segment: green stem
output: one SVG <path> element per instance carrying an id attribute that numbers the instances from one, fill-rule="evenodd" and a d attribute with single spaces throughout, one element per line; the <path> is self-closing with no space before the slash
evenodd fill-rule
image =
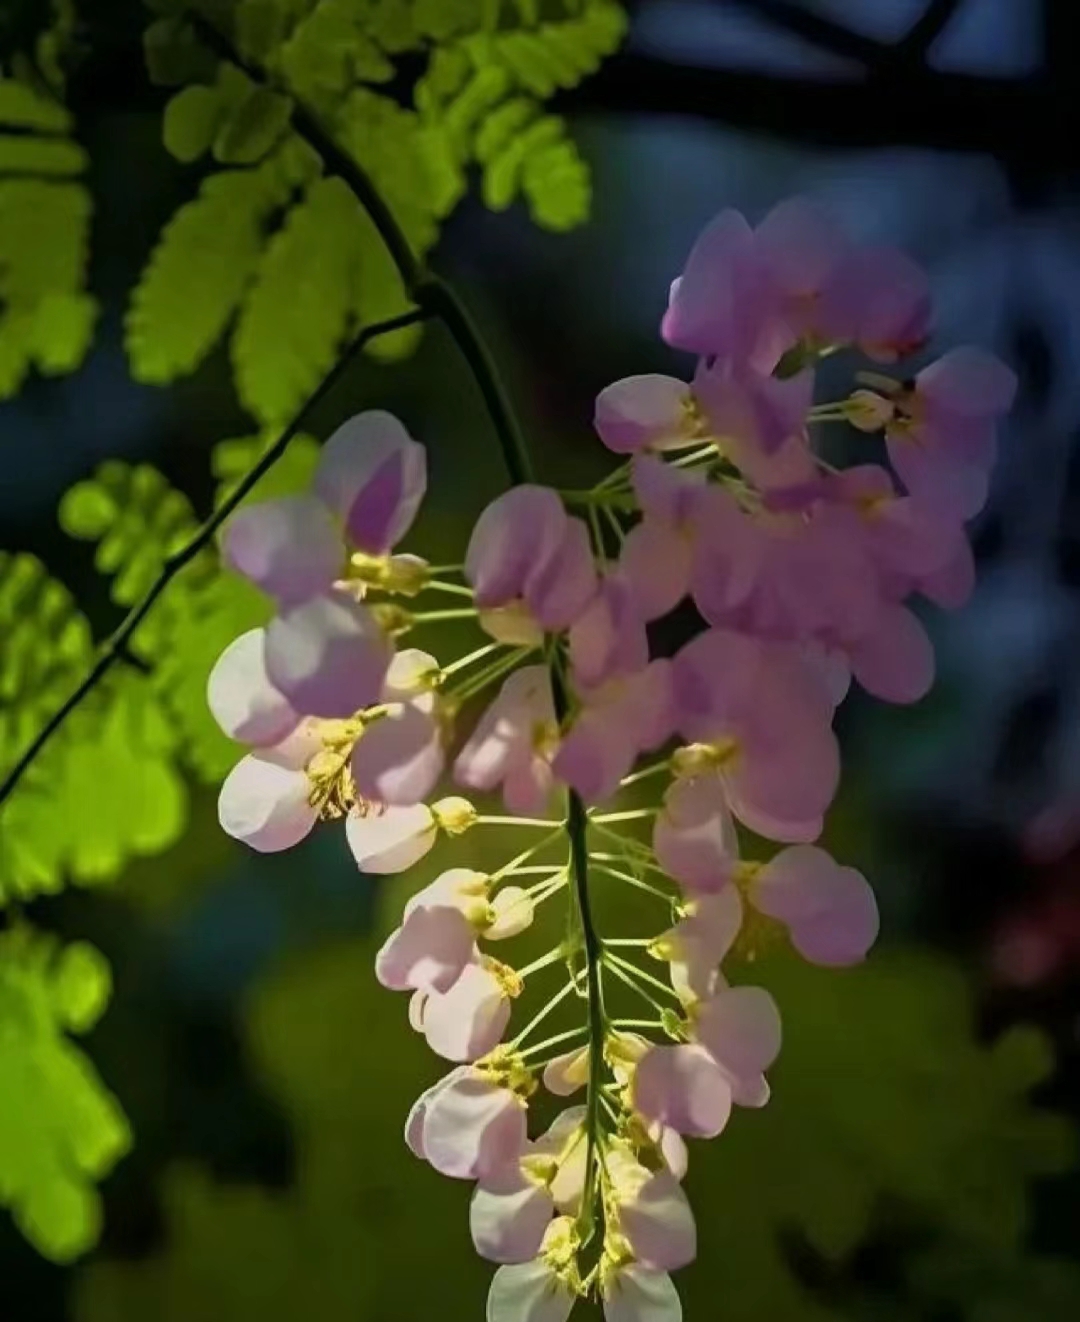
<path id="1" fill-rule="evenodd" d="M 582 1024 L 553 1036 L 522 1050 L 520 1054 L 524 1057 L 529 1057 L 578 1038 L 587 1031 L 587 1025 Z"/>

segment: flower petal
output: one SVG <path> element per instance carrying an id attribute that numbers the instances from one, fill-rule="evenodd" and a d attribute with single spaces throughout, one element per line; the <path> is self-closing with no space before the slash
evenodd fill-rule
<path id="1" fill-rule="evenodd" d="M 442 772 L 445 760 L 441 730 L 435 715 L 414 702 L 392 704 L 390 710 L 367 725 L 355 745 L 351 761 L 351 770 L 358 793 L 365 798 L 386 804 L 409 805 L 422 802 L 435 786 Z"/>
<path id="2" fill-rule="evenodd" d="M 207 686 L 208 706 L 216 722 L 229 737 L 256 747 L 270 746 L 278 743 L 296 728 L 301 718 L 285 698 L 268 680 L 265 664 L 265 629 L 257 628 L 243 633 L 225 648 L 212 669 Z"/>
<path id="3" fill-rule="evenodd" d="M 266 631 L 266 671 L 271 683 L 303 714 L 329 718 L 344 718 L 378 702 L 391 656 L 390 644 L 374 617 L 366 608 L 342 592 L 313 598 L 274 617 Z"/>
<path id="4" fill-rule="evenodd" d="M 275 759 L 270 749 L 263 753 L 246 756 L 235 766 L 221 787 L 218 803 L 219 822 L 226 833 L 260 852 L 274 852 L 290 848 L 309 834 L 317 819 L 317 812 L 309 803 L 310 785 L 305 771 Z"/>
<path id="5" fill-rule="evenodd" d="M 554 1203 L 546 1189 L 527 1180 L 518 1172 L 515 1181 L 496 1192 L 480 1185 L 475 1189 L 470 1206 L 470 1230 L 474 1246 L 480 1255 L 490 1261 L 507 1264 L 528 1262 L 538 1254 L 547 1227 L 554 1213 Z"/>
<path id="6" fill-rule="evenodd" d="M 376 807 L 363 813 L 355 812 L 346 816 L 345 827 L 347 842 L 361 871 L 377 875 L 391 874 L 407 870 L 433 847 L 437 834 L 437 825 L 430 809 L 424 803 L 411 806 Z"/>
<path id="7" fill-rule="evenodd" d="M 699 1008 L 696 1024 L 697 1038 L 717 1062 L 738 1079 L 751 1078 L 768 1068 L 779 1053 L 781 1041 L 780 1016 L 774 1000 L 768 992 L 759 987 L 742 986 L 724 989 Z"/>
<path id="8" fill-rule="evenodd" d="M 620 1225 L 636 1257 L 645 1267 L 661 1271 L 676 1270 L 694 1260 L 697 1245 L 695 1221 L 686 1195 L 677 1179 L 668 1170 L 660 1170 L 649 1176 L 628 1201 L 620 1201 L 618 1213 Z"/>
<path id="9" fill-rule="evenodd" d="M 355 546 L 371 554 L 381 555 L 398 543 L 411 526 L 426 490 L 426 455 L 424 447 L 413 440 L 399 420 L 383 410 L 362 412 L 339 427 L 324 445 L 313 484 L 317 496 L 342 519 Z"/>
<path id="10" fill-rule="evenodd" d="M 510 1002 L 498 981 L 489 971 L 479 964 L 471 964 L 463 969 L 460 976 L 445 993 L 430 996 L 424 1007 L 423 1030 L 429 1046 L 438 1054 L 449 1060 L 461 1062 L 473 1061 L 491 1051 L 501 1040 L 511 1013 Z"/>
<path id="11" fill-rule="evenodd" d="M 647 1120 L 660 1122 L 684 1135 L 709 1138 L 718 1135 L 724 1128 L 730 1115 L 732 1096 L 731 1084 L 723 1071 L 707 1050 L 695 1044 L 682 1044 L 674 1046 L 653 1046 L 640 1060 L 634 1074 L 632 1092 L 634 1108 Z"/>
<path id="12" fill-rule="evenodd" d="M 313 496 L 298 494 L 241 508 L 229 521 L 222 537 L 222 555 L 227 565 L 286 606 L 293 605 L 327 592 L 342 570 L 344 555 L 340 534 L 326 506 Z"/>
<path id="13" fill-rule="evenodd" d="M 543 1259 L 538 1258 L 530 1262 L 500 1267 L 492 1279 L 487 1301 L 486 1322 L 566 1322 L 577 1300 L 577 1294 L 558 1278 Z"/>
<path id="14" fill-rule="evenodd" d="M 630 454 L 647 448 L 664 449 L 686 444 L 685 424 L 687 407 L 690 402 L 690 387 L 684 382 L 665 375 L 645 374 L 625 378 L 606 387 L 597 398 L 593 424 L 602 442 L 615 453 Z"/>
<path id="15" fill-rule="evenodd" d="M 489 504 L 481 514 L 472 532 L 465 557 L 465 576 L 474 589 L 477 608 L 485 610 L 505 605 L 521 595 L 529 576 L 538 573 L 559 551 L 565 535 L 568 517 L 558 495 L 550 489 L 532 484 L 523 484 L 513 488 Z"/>
<path id="16" fill-rule="evenodd" d="M 450 989 L 473 958 L 475 946 L 474 931 L 462 912 L 454 907 L 419 907 L 406 917 L 401 927 L 393 932 L 376 955 L 375 970 L 378 981 L 391 990 L 414 990 L 443 993 Z"/>
<path id="17" fill-rule="evenodd" d="M 669 1275 L 665 1272 L 653 1271 L 639 1264 L 631 1263 L 619 1267 L 606 1282 L 603 1304 L 605 1322 L 682 1322 L 683 1312 L 677 1291 Z"/>

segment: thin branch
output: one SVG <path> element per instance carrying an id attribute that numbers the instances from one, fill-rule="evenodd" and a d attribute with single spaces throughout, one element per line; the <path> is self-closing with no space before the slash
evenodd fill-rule
<path id="1" fill-rule="evenodd" d="M 932 46 L 952 21 L 960 7 L 962 0 L 928 0 L 926 7 L 919 18 L 912 24 L 905 36 L 892 47 L 891 62 L 923 62 Z"/>
<path id="2" fill-rule="evenodd" d="M 301 430 L 310 414 L 334 386 L 364 347 L 376 338 L 428 319 L 430 315 L 424 308 L 415 310 L 370 326 L 361 331 L 283 432 L 185 545 L 165 560 L 159 576 L 104 645 L 98 659 L 78 687 L 53 715 L 0 783 L 0 805 L 9 797 L 36 758 L 66 720 L 101 681 L 115 664 L 130 657 L 129 643 L 139 626 L 175 576 L 209 545 L 217 532 L 245 497 L 283 454 L 294 436 Z"/>
<path id="3" fill-rule="evenodd" d="M 893 145 L 920 145 L 937 150 L 985 153 L 1007 163 L 1045 169 L 1055 178 L 1071 172 L 1080 161 L 1080 136 L 1060 132 L 1060 126 L 1076 122 L 1075 101 L 1037 78 L 1009 79 L 940 72 L 920 67 L 881 83 L 879 96 L 869 96 L 866 82 L 834 82 L 688 64 L 621 51 L 578 87 L 557 95 L 550 104 L 554 112 L 571 115 L 589 112 L 692 117 L 719 123 L 736 130 L 766 133 L 788 142 L 855 149 Z"/>
<path id="4" fill-rule="evenodd" d="M 872 66 L 889 52 L 889 47 L 873 38 L 854 31 L 806 8 L 795 0 L 723 0 L 727 4 L 757 14 L 769 23 L 813 44 L 823 51 L 841 58 Z"/>

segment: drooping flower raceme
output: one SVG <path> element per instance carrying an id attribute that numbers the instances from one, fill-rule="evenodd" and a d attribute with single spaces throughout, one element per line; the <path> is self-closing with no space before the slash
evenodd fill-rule
<path id="1" fill-rule="evenodd" d="M 438 837 L 494 826 L 521 839 L 502 864 L 480 871 L 467 854 L 417 889 L 376 955 L 375 977 L 408 999 L 402 1017 L 448 1065 L 404 1121 L 407 1147 L 443 1175 L 473 1183 L 469 1227 L 476 1250 L 495 1264 L 488 1322 L 564 1322 L 579 1295 L 597 1297 L 609 1322 L 678 1322 L 682 1310 L 670 1275 L 695 1257 L 699 1236 L 683 1185 L 690 1140 L 720 1136 L 739 1108 L 766 1106 L 783 1032 L 770 992 L 746 982 L 747 961 L 769 948 L 831 968 L 862 961 L 878 935 L 878 910 L 868 881 L 816 844 L 842 773 L 833 719 L 852 682 L 887 702 L 915 702 L 933 682 L 933 647 L 913 597 L 954 610 L 971 594 L 975 570 L 964 524 L 986 500 L 998 421 L 1012 403 L 1015 377 L 983 349 L 957 348 L 913 372 L 889 370 L 929 340 L 929 282 L 904 253 L 855 244 L 825 212 L 801 198 L 777 208 L 755 228 L 729 210 L 707 227 L 670 292 L 662 338 L 695 357 L 681 378 L 643 373 L 609 385 L 596 400 L 595 431 L 622 464 L 590 491 L 562 493 L 530 482 L 510 488 L 479 515 L 460 566 L 437 570 L 398 548 L 418 513 L 426 485 L 424 450 L 392 416 L 374 411 L 350 420 L 327 442 L 310 492 L 243 509 L 225 530 L 224 558 L 271 597 L 274 616 L 227 647 L 210 676 L 208 703 L 222 729 L 247 749 L 220 791 L 223 828 L 258 851 L 288 849 L 324 820 L 339 820 L 361 873 L 401 872 L 424 858 Z M 844 349 L 874 360 L 844 399 L 815 403 L 817 362 Z M 648 937 L 598 931 L 590 897 L 601 886 L 635 918 L 656 906 Z M 514 958 L 514 942 L 550 904 L 566 906 L 560 944 L 534 958 Z M 704 625 L 672 654 L 656 655 L 648 626 L 691 601 Z M 820 458 L 821 428 L 846 425 L 866 454 L 842 471 Z M 472 621 L 476 647 L 451 661 L 435 660 L 445 620 Z M 540 1087 L 568 1105 L 543 1132 L 529 1134 L 529 1101 Z M 762 857 L 746 857 L 744 827 L 769 843 Z M 463 795 L 501 796 L 490 812 Z M 422 629 L 424 650 L 398 641 Z"/>

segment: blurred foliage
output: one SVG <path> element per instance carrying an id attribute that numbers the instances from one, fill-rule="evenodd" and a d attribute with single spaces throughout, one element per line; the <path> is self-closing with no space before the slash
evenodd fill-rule
<path id="1" fill-rule="evenodd" d="M 31 57 L 15 55 L 6 69 L 0 60 L 0 401 L 16 394 L 32 366 L 49 375 L 61 375 L 78 368 L 90 348 L 97 316 L 97 304 L 85 289 L 92 201 L 83 179 L 88 164 L 85 150 L 73 139 L 73 121 L 63 102 L 60 59 L 73 18 L 69 4 L 53 5 L 54 24 L 34 38 Z"/>
<path id="2" fill-rule="evenodd" d="M 239 576 L 223 573 L 217 551 L 211 546 L 180 572 L 131 641 L 130 655 L 73 714 L 35 762 L 17 792 L 0 807 L 0 902 L 59 890 L 67 879 L 84 885 L 113 881 L 130 856 L 160 853 L 178 841 L 188 820 L 185 774 L 216 786 L 237 759 L 238 749 L 214 724 L 204 699 L 209 672 L 228 641 L 269 617 L 266 601 Z M 8 768 L 90 668 L 95 654 L 89 625 L 66 591 L 33 556 L 0 553 L 0 626 L 6 639 L 0 657 L 0 773 Z M 140 599 L 161 571 L 166 557 L 192 536 L 198 523 L 189 501 L 150 466 L 108 461 L 63 497 L 60 524 L 71 537 L 94 544 L 94 567 L 109 579 L 112 599 L 125 609 Z M 305 487 L 314 467 L 319 447 L 302 435 L 247 499 L 257 500 Z M 223 441 L 212 452 L 219 502 L 274 438 L 262 436 Z"/>
<path id="3" fill-rule="evenodd" d="M 284 423 L 326 372 L 344 341 L 362 327 L 404 311 L 409 303 L 399 275 L 366 213 L 342 182 L 323 177 L 321 161 L 289 129 L 294 98 L 310 110 L 368 174 L 415 252 L 424 256 L 436 239 L 442 221 L 467 189 L 469 166 L 481 166 L 485 203 L 500 210 L 522 195 L 538 225 L 565 230 L 586 220 L 590 202 L 589 174 L 561 119 L 543 113 L 543 101 L 587 76 L 622 40 L 626 16 L 615 0 L 563 0 L 559 3 L 425 0 L 237 0 L 202 6 L 211 22 L 230 33 L 241 56 L 272 81 L 258 86 L 236 67 L 210 59 L 184 17 L 184 5 L 163 0 L 153 7 L 166 11 L 146 32 L 147 65 L 155 82 L 181 86 L 164 111 L 164 142 L 175 158 L 188 163 L 207 155 L 223 169 L 206 177 L 198 196 L 170 220 L 132 297 L 126 341 L 135 378 L 164 384 L 195 369 L 231 325 L 230 348 L 239 399 L 262 426 Z M 374 342 L 371 352 L 387 359 L 409 351 L 421 331 L 412 328 Z M 406 104 L 401 104 L 400 61 L 421 62 Z"/>
<path id="4" fill-rule="evenodd" d="M 97 950 L 81 942 L 62 947 L 53 939 L 19 925 L 0 934 L 0 1172 L 0 1202 L 11 1209 L 18 1227 L 42 1254 L 58 1263 L 71 1261 L 96 1243 L 101 1227 L 101 1201 L 95 1186 L 128 1151 L 132 1139 L 125 1117 L 81 1051 L 66 1036 L 88 1032 L 101 1016 L 112 992 L 109 966 Z"/>
<path id="5" fill-rule="evenodd" d="M 1036 1030 L 1013 1030 L 987 1049 L 973 1039 L 971 993 L 956 970 L 941 958 L 911 954 L 883 955 L 866 967 L 840 975 L 785 962 L 763 972 L 784 1007 L 786 1039 L 771 1103 L 763 1112 L 738 1112 L 720 1140 L 692 1148 L 690 1193 L 700 1227 L 700 1262 L 679 1277 L 689 1316 L 709 1317 L 721 1297 L 724 1317 L 739 1322 L 826 1322 L 888 1316 L 915 1322 L 928 1301 L 947 1302 L 974 1322 L 1012 1318 L 1006 1299 L 1046 1300 L 1040 1319 L 1074 1316 L 1080 1300 L 1080 1271 L 1026 1253 L 1028 1187 L 1032 1177 L 1061 1170 L 1072 1158 L 1072 1133 L 1064 1119 L 1032 1108 L 1028 1095 L 1050 1070 L 1048 1044 Z M 164 1179 L 170 1232 L 167 1249 L 143 1263 L 97 1262 L 85 1270 L 75 1296 L 77 1322 L 179 1322 L 193 1313 L 238 1322 L 293 1317 L 301 1309 L 313 1322 L 426 1315 L 446 1306 L 452 1280 L 455 1317 L 480 1316 L 488 1271 L 467 1243 L 467 1185 L 443 1179 L 410 1155 L 399 1137 L 409 1105 L 440 1069 L 371 974 L 374 943 L 359 940 L 297 958 L 253 994 L 246 1019 L 257 1067 L 292 1115 L 299 1152 L 298 1184 L 289 1193 L 214 1187 L 196 1167 L 175 1166 Z M 848 1269 L 885 1218 L 919 1231 L 900 1258 L 893 1313 Z M 808 1274 L 789 1248 L 793 1235 L 819 1269 Z"/>

